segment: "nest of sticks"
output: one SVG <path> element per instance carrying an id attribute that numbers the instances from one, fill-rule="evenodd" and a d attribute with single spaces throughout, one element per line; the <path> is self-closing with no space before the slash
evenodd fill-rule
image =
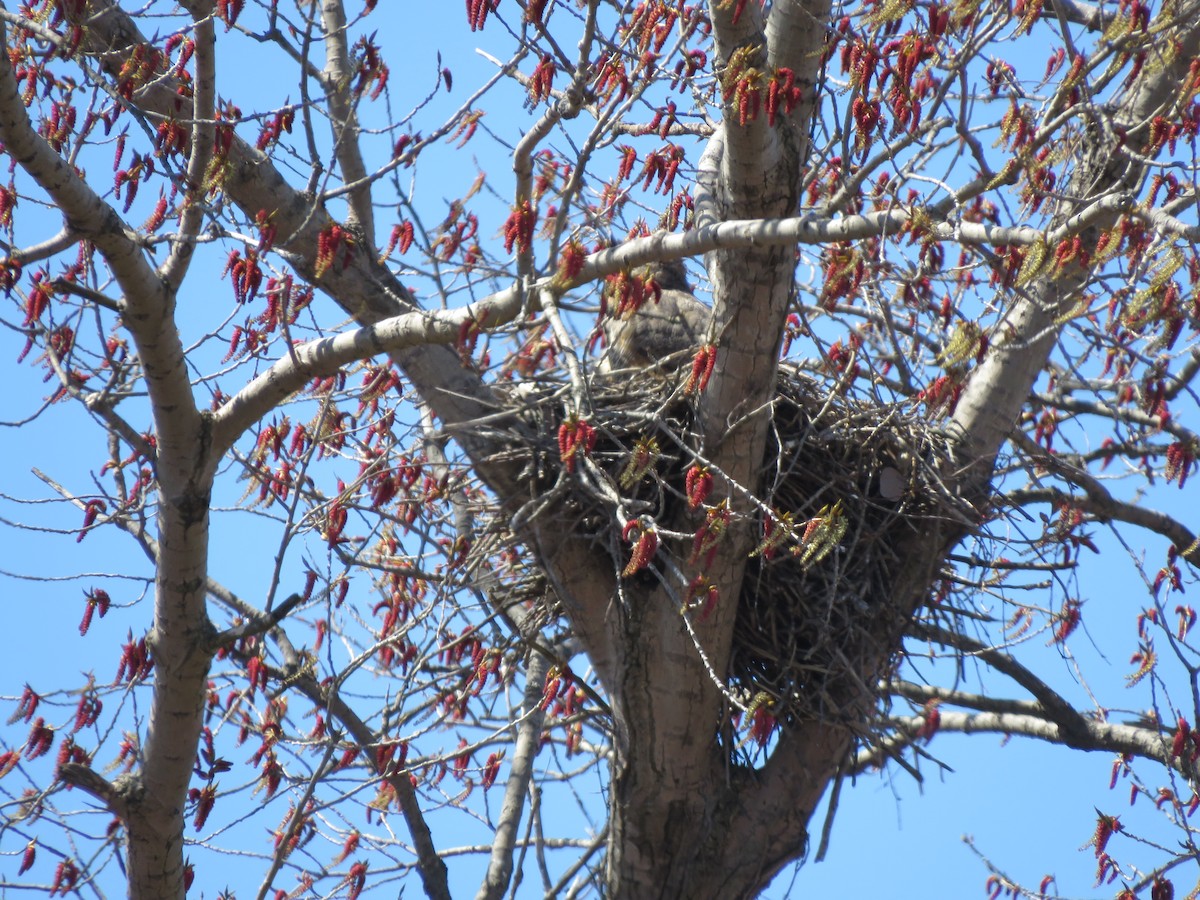
<path id="1" fill-rule="evenodd" d="M 895 598 L 894 587 L 905 539 L 934 519 L 964 516 L 963 504 L 940 488 L 936 473 L 951 451 L 948 439 L 917 410 L 841 397 L 799 369 L 787 366 L 781 367 L 772 425 L 757 484 L 744 486 L 755 497 L 760 535 L 767 520 L 787 533 L 774 547 L 761 548 L 749 560 L 741 590 L 726 687 L 742 706 L 768 704 L 773 717 L 784 722 L 811 720 L 861 722 L 864 710 L 846 705 L 887 672 L 912 609 L 911 598 Z M 558 442 L 559 426 L 568 419 L 569 386 L 560 381 L 524 382 L 508 399 L 520 410 L 523 427 L 508 432 L 509 457 L 525 460 L 533 484 L 559 498 L 541 505 L 539 514 L 559 517 L 555 524 L 607 548 L 618 571 L 629 562 L 629 543 L 622 540 L 623 520 L 645 515 L 674 529 L 676 536 L 663 538 L 650 569 L 631 577 L 659 579 L 685 599 L 684 574 L 694 569 L 694 544 L 680 535 L 704 520 L 703 512 L 688 511 L 684 482 L 697 441 L 692 424 L 694 404 L 683 388 L 687 373 L 653 371 L 598 376 L 593 380 L 591 425 L 597 433 L 588 471 L 565 472 Z M 658 453 L 652 468 L 630 484 L 629 459 L 650 440 Z M 699 603 L 684 614 L 700 615 Z"/>

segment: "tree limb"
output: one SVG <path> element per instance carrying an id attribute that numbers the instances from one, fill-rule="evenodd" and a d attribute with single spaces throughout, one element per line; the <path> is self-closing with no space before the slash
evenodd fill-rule
<path id="1" fill-rule="evenodd" d="M 549 663 L 543 655 L 535 653 L 529 657 L 521 717 L 516 722 L 517 735 L 509 775 L 499 816 L 488 868 L 484 881 L 477 895 L 477 900 L 497 900 L 502 897 L 511 880 L 513 867 L 513 852 L 532 773 L 533 762 L 539 749 L 545 715 L 543 708 L 543 695 Z"/>
<path id="2" fill-rule="evenodd" d="M 1085 493 L 1083 497 L 1051 487 L 1010 491 L 1004 495 L 1005 501 L 1017 506 L 1040 502 L 1056 505 L 1069 504 L 1089 512 L 1102 521 L 1123 521 L 1145 528 L 1170 540 L 1182 558 L 1200 568 L 1200 538 L 1180 522 L 1165 513 L 1137 504 L 1116 499 L 1101 482 L 1082 469 L 1065 463 L 1054 454 L 1047 453 L 1021 432 L 1014 432 L 1014 438 L 1032 457 L 1068 482 L 1082 488 Z"/>

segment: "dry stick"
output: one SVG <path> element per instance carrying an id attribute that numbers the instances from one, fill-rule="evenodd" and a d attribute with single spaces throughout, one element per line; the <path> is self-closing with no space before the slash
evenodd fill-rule
<path id="1" fill-rule="evenodd" d="M 828 850 L 833 822 L 839 803 L 844 774 L 843 770 L 839 767 L 838 773 L 833 780 L 825 818 L 822 827 L 819 845 L 814 858 L 814 862 L 822 862 Z"/>

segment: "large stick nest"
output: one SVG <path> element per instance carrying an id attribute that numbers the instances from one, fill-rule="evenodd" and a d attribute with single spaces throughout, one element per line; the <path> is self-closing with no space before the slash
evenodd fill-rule
<path id="1" fill-rule="evenodd" d="M 893 595 L 903 546 L 916 530 L 946 517 L 963 518 L 965 506 L 940 487 L 937 475 L 951 452 L 948 439 L 913 409 L 842 398 L 796 368 L 781 367 L 768 441 L 757 484 L 743 486 L 756 511 L 755 535 L 763 534 L 763 520 L 792 516 L 787 541 L 750 557 L 742 584 L 733 647 L 726 678 L 729 694 L 743 705 L 768 703 L 776 719 L 862 721 L 862 708 L 846 708 L 852 697 L 873 696 L 872 686 L 891 663 L 913 607 L 912 598 Z M 572 402 L 569 386 L 559 381 L 525 382 L 508 396 L 520 408 L 523 427 L 509 432 L 510 456 L 526 460 L 531 483 L 556 500 L 539 505 L 539 514 L 556 516 L 555 523 L 607 548 L 618 571 L 629 561 L 630 547 L 622 538 L 623 521 L 646 515 L 675 536 L 664 537 L 651 567 L 631 578 L 661 580 L 683 601 L 694 565 L 691 535 L 704 520 L 704 511 L 688 511 L 684 483 L 699 443 L 692 426 L 694 402 L 683 390 L 684 375 L 652 371 L 596 376 L 591 385 L 589 422 L 596 432 L 596 444 L 587 460 L 576 459 L 573 473 L 565 471 L 556 436 Z M 803 536 L 809 522 L 835 509 L 845 529 L 824 553 L 810 553 Z M 634 484 L 621 484 L 633 451 L 653 438 L 660 452 L 653 470 Z"/>

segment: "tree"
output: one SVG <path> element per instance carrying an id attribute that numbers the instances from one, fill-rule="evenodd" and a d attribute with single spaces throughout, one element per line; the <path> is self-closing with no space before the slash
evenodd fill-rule
<path id="1" fill-rule="evenodd" d="M 428 897 L 447 897 L 456 858 L 437 826 L 474 829 L 482 896 L 501 897 L 534 857 L 548 892 L 589 889 L 612 896 L 749 897 L 818 844 L 820 798 L 870 766 L 919 767 L 938 731 L 993 731 L 1116 756 L 1115 770 L 1156 803 L 1180 847 L 1135 865 L 1109 844 L 1120 818 L 1097 813 L 1097 876 L 1131 895 L 1168 896 L 1173 868 L 1192 856 L 1198 723 L 1191 605 L 1175 597 L 1200 561 L 1198 538 L 1168 509 L 1200 453 L 1193 379 L 1200 367 L 1195 144 L 1200 121 L 1200 35 L 1194 2 L 877 2 L 844 12 L 822 2 L 469 3 L 442 27 L 477 32 L 495 69 L 464 86 L 465 56 L 396 75 L 414 53 L 405 12 L 370 3 L 46 0 L 0 11 L 10 53 L 0 64 L 0 133 L 12 175 L 1 193 L 9 326 L 53 391 L 29 416 L 101 426 L 84 468 L 41 477 L 72 518 L 58 520 L 65 546 L 120 530 L 152 568 L 142 604 L 116 576 L 138 577 L 141 563 L 121 558 L 85 588 L 82 632 L 117 605 L 128 632 L 111 685 L 104 670 L 52 690 L 25 684 L 1 761 L 10 794 L 8 833 L 52 892 L 128 881 L 131 897 L 181 897 L 195 873 L 215 885 L 220 847 L 253 848 L 258 896 L 360 891 L 416 875 Z M 1074 580 L 1104 526 L 1133 548 L 1147 595 L 1126 611 L 1140 641 L 1129 679 L 1149 714 L 1129 724 L 1108 715 L 1126 696 L 1074 703 L 1021 657 L 1047 645 L 1068 658 L 1086 612 Z M 704 343 L 643 372 L 596 372 L 601 324 L 653 307 L 659 290 L 646 264 L 703 258 L 712 313 Z M 558 837 L 542 797 L 569 796 L 590 776 L 608 795 L 603 826 Z M 929 661 L 947 651 L 999 672 L 1009 689 L 978 691 L 960 669 Z M 218 78 L 245 58 L 271 83 Z M 253 565 L 266 566 L 253 596 L 230 587 Z M 263 561 L 212 552 L 229 535 Z M 1021 890 L 996 873 L 990 891 Z"/>

